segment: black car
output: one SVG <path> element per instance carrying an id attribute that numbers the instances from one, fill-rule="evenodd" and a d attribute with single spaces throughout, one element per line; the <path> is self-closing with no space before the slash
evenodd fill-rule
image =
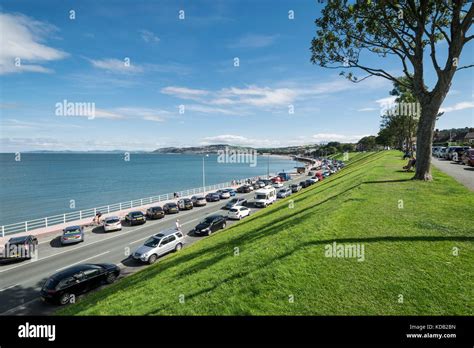
<path id="1" fill-rule="evenodd" d="M 220 201 L 220 197 L 219 193 L 210 193 L 206 195 L 206 198 L 205 196 L 207 202 L 215 202 Z"/>
<path id="2" fill-rule="evenodd" d="M 310 186 L 314 184 L 314 182 L 309 179 L 308 179 L 305 181 L 307 185 L 306 187 Z"/>
<path id="3" fill-rule="evenodd" d="M 227 218 L 222 215 L 211 215 L 207 217 L 203 220 L 203 221 L 196 226 L 194 230 L 194 233 L 198 235 L 209 235 L 214 232 L 220 229 L 222 229 L 226 227 L 226 219 Z"/>
<path id="4" fill-rule="evenodd" d="M 462 162 L 462 157 L 465 152 L 466 151 L 470 149 L 470 147 L 466 146 L 464 147 L 459 147 L 454 149 L 452 154 L 451 157 L 451 158 L 454 162 L 456 158 L 456 162 Z M 454 155 L 454 153 L 457 153 L 457 156 Z"/>
<path id="5" fill-rule="evenodd" d="M 237 188 L 237 192 L 240 193 L 250 193 L 252 190 L 252 186 L 248 185 L 244 185 Z"/>
<path id="6" fill-rule="evenodd" d="M 159 219 L 164 218 L 165 214 L 162 207 L 158 206 L 154 206 L 156 207 L 151 207 L 147 209 L 146 214 L 147 219 Z"/>
<path id="7" fill-rule="evenodd" d="M 14 237 L 10 238 L 8 242 L 5 244 L 4 253 L 3 257 L 8 258 L 26 259 L 30 259 L 36 255 L 38 247 L 38 241 L 36 237 L 32 235 L 26 235 L 28 236 Z"/>
<path id="8" fill-rule="evenodd" d="M 41 290 L 41 296 L 44 301 L 64 305 L 70 302 L 74 302 L 76 296 L 89 291 L 105 283 L 110 284 L 116 280 L 120 273 L 120 269 L 117 265 L 111 264 L 83 264 L 73 266 L 54 274 L 46 280 Z"/>
<path id="9" fill-rule="evenodd" d="M 146 218 L 142 211 L 135 211 L 128 213 L 125 217 L 125 221 L 129 223 L 130 226 L 139 224 L 143 224 L 146 222 Z"/>
<path id="10" fill-rule="evenodd" d="M 310 184 L 306 181 L 302 181 L 298 184 L 303 188 L 305 188 L 309 186 Z"/>
<path id="11" fill-rule="evenodd" d="M 163 206 L 163 207 L 164 212 L 167 214 L 172 214 L 179 213 L 179 208 L 177 204 L 175 203 L 168 203 Z"/>

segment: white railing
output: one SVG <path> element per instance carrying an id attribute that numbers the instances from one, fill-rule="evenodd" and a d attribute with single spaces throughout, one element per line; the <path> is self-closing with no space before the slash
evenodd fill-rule
<path id="1" fill-rule="evenodd" d="M 174 193 L 165 194 L 118 203 L 77 211 L 27 221 L 1 226 L 1 237 L 5 237 L 7 235 L 26 232 L 41 228 L 45 228 L 51 226 L 90 218 L 92 222 L 92 219 L 99 211 L 103 214 L 111 213 L 142 206 L 158 202 L 166 201 L 174 198 Z M 195 195 L 200 193 L 212 191 L 232 186 L 232 181 L 203 187 L 190 189 L 177 192 L 180 198 Z M 237 183 L 255 179 L 258 177 L 253 177 L 244 179 L 236 180 Z"/>

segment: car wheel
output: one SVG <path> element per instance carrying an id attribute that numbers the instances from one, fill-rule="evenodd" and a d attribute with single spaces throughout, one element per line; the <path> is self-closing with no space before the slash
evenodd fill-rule
<path id="1" fill-rule="evenodd" d="M 210 228 L 208 232 L 207 231 L 207 236 L 210 236 L 212 234 L 212 230 Z"/>
<path id="2" fill-rule="evenodd" d="M 61 305 L 65 305 L 69 303 L 70 301 L 70 294 L 66 293 L 65 293 L 60 296 L 59 302 Z"/>
<path id="3" fill-rule="evenodd" d="M 182 245 L 183 244 L 179 243 L 175 246 L 175 251 L 178 252 L 182 249 Z"/>
<path id="4" fill-rule="evenodd" d="M 226 226 L 226 222 L 224 222 L 222 226 L 222 228 L 223 230 Z"/>
<path id="5" fill-rule="evenodd" d="M 110 284 L 114 283 L 117 278 L 117 277 L 114 273 L 110 273 L 106 278 L 106 283 L 108 284 Z"/>
<path id="6" fill-rule="evenodd" d="M 148 260 L 148 263 L 151 264 L 155 263 L 157 259 L 157 255 L 155 254 L 154 254 L 150 256 Z"/>
<path id="7" fill-rule="evenodd" d="M 239 220 L 243 219 L 242 218 L 241 214 L 240 216 L 239 214 Z"/>

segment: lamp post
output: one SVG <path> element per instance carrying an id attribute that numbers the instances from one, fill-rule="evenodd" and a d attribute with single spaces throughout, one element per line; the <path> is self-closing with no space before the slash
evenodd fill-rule
<path id="1" fill-rule="evenodd" d="M 205 157 L 209 157 L 209 156 L 207 153 L 206 155 L 202 157 L 202 170 L 203 190 L 203 194 L 205 191 L 205 160 L 204 162 Z"/>

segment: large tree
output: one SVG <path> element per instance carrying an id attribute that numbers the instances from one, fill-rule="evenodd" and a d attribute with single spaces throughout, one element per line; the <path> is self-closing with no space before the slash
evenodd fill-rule
<path id="1" fill-rule="evenodd" d="M 340 0 L 327 1 L 320 18 L 316 19 L 316 35 L 312 41 L 311 49 L 312 53 L 311 61 L 323 67 L 339 69 L 359 69 L 368 74 L 360 78 L 354 75 L 353 70 L 344 75 L 353 82 L 360 82 L 371 76 L 378 76 L 390 80 L 398 85 L 411 90 L 421 105 L 421 113 L 417 130 L 417 161 L 414 179 L 425 180 L 432 180 L 430 168 L 431 156 L 431 147 L 436 119 L 441 105 L 449 91 L 454 74 L 460 70 L 474 66 L 462 63 L 461 54 L 464 47 L 474 36 L 468 34 L 471 27 L 474 11 L 473 4 L 467 1 L 445 0 L 407 0 L 403 1 L 359 0 L 354 4 Z M 375 67 L 362 61 L 367 58 L 367 52 L 383 58 L 392 57 L 399 59 L 405 80 L 398 78 L 382 67 L 382 62 Z M 431 90 L 426 87 L 426 72 L 427 68 L 432 68 L 435 75 L 435 82 Z M 439 57 L 439 41 L 444 41 L 446 49 L 444 63 L 440 66 Z M 425 60 L 425 54 L 429 54 L 429 58 Z"/>

